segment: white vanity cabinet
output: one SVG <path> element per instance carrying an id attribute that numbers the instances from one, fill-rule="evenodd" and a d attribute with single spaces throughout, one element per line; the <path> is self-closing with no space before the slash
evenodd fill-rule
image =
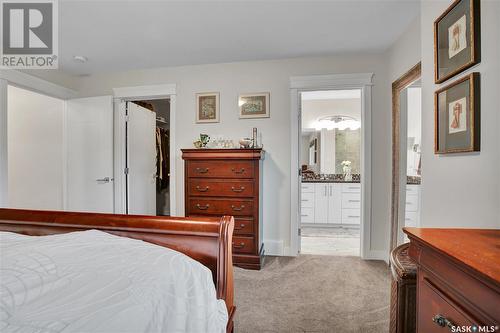
<path id="1" fill-rule="evenodd" d="M 412 227 L 419 227 L 420 207 L 420 185 L 412 185 L 408 184 L 406 187 L 406 195 L 405 218 L 405 226 Z"/>
<path id="2" fill-rule="evenodd" d="M 361 209 L 360 202 L 361 196 L 359 183 L 340 183 L 319 182 L 315 183 L 302 183 L 301 200 L 301 223 L 308 224 L 347 224 L 351 225 L 360 224 L 360 215 Z"/>

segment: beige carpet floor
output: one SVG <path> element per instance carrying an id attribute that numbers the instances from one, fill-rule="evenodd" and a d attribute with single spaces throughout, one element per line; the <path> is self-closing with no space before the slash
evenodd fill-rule
<path id="1" fill-rule="evenodd" d="M 270 332 L 331 332 L 362 333 L 366 332 L 381 333 L 388 333 L 389 319 L 390 270 L 383 261 L 364 261 L 357 257 L 302 255 L 296 258 L 286 257 L 267 257 L 262 271 L 254 271 L 235 268 L 235 299 L 237 310 L 235 321 L 235 333 Z"/>

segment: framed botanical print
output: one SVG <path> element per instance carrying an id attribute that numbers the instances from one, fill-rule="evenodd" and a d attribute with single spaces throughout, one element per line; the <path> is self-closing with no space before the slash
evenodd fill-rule
<path id="1" fill-rule="evenodd" d="M 196 123 L 215 123 L 219 122 L 219 95 L 218 91 L 213 93 L 200 93 L 196 94 L 197 103 L 196 104 Z"/>
<path id="2" fill-rule="evenodd" d="M 435 64 L 435 83 L 441 83 L 470 67 L 480 62 L 480 0 L 456 0 L 434 23 L 434 42 Z"/>
<path id="3" fill-rule="evenodd" d="M 239 118 L 266 118 L 270 117 L 269 103 L 270 93 L 255 93 L 253 94 L 240 94 L 238 103 L 239 105 Z"/>
<path id="4" fill-rule="evenodd" d="M 441 154 L 463 152 L 480 151 L 480 77 L 479 73 L 475 72 L 435 92 L 435 154 Z"/>

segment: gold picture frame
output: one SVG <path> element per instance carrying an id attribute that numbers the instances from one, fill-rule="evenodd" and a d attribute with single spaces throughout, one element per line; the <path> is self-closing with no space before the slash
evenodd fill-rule
<path id="1" fill-rule="evenodd" d="M 480 151 L 480 73 L 474 72 L 435 92 L 435 144 L 434 146 L 435 154 L 441 154 L 474 152 Z"/>
<path id="2" fill-rule="evenodd" d="M 250 94 L 240 94 L 238 99 L 239 111 L 239 119 L 256 118 L 270 118 L 270 93 L 252 93 Z"/>
<path id="3" fill-rule="evenodd" d="M 218 123 L 220 120 L 220 97 L 219 92 L 212 92 L 208 93 L 196 93 L 196 123 Z"/>
<path id="4" fill-rule="evenodd" d="M 449 79 L 480 62 L 480 0 L 456 0 L 448 7 L 442 15 L 435 20 L 434 25 L 434 55 L 435 83 L 439 84 Z"/>

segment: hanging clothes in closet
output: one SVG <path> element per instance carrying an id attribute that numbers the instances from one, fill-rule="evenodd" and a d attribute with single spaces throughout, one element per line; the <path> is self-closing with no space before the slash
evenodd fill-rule
<path id="1" fill-rule="evenodd" d="M 167 188 L 169 184 L 169 175 L 170 171 L 169 156 L 169 130 L 160 127 L 156 127 L 156 139 L 157 161 L 157 180 L 156 185 L 159 192 Z"/>

